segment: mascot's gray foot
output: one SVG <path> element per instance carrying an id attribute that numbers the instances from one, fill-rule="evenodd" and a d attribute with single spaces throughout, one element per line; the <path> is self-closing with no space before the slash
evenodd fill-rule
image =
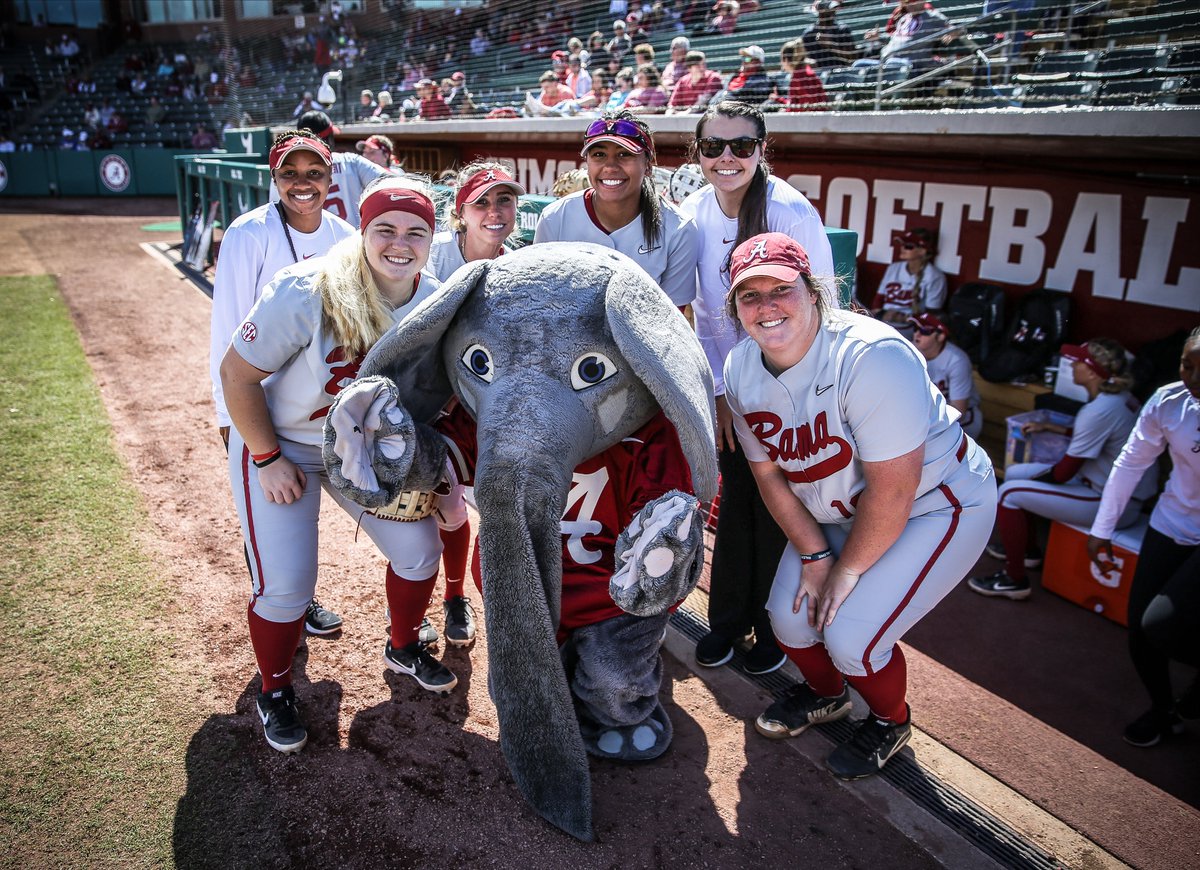
<path id="1" fill-rule="evenodd" d="M 618 539 L 615 551 L 617 569 L 610 581 L 609 592 L 614 602 L 625 612 L 640 616 L 659 615 L 694 590 L 702 568 L 703 524 L 696 496 L 674 490 L 648 503 L 634 517 Z"/>
<path id="2" fill-rule="evenodd" d="M 635 762 L 649 761 L 659 757 L 668 749 L 673 736 L 673 726 L 660 702 L 644 721 L 635 725 L 616 727 L 580 722 L 586 752 L 596 757 Z"/>

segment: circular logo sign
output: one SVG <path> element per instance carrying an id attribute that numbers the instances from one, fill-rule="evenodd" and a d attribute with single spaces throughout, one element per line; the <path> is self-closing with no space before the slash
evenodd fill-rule
<path id="1" fill-rule="evenodd" d="M 114 192 L 124 191 L 130 184 L 132 174 L 129 164 L 121 157 L 117 155 L 109 155 L 102 159 L 99 166 L 100 178 L 105 187 Z"/>
<path id="2" fill-rule="evenodd" d="M 0 192 L 6 189 L 8 181 L 8 174 L 7 169 L 4 163 L 0 161 Z"/>

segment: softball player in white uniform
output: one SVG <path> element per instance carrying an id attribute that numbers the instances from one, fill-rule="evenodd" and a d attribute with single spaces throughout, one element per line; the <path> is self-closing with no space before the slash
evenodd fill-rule
<path id="1" fill-rule="evenodd" d="M 237 217 L 224 232 L 214 281 L 210 341 L 210 371 L 219 428 L 230 424 L 221 389 L 219 368 L 234 332 L 260 296 L 263 289 L 282 269 L 327 253 L 337 242 L 354 234 L 354 227 L 321 206 L 329 184 L 328 177 L 315 184 L 298 178 L 294 183 L 284 182 L 290 198 L 286 209 L 289 219 L 285 224 L 278 202 L 265 204 Z M 270 162 L 272 174 L 293 171 L 292 163 L 304 154 L 317 155 L 328 167 L 333 160 L 324 144 L 312 139 L 293 138 L 284 142 L 282 148 L 273 148 Z M 298 225 L 302 219 L 294 214 L 293 189 L 318 198 L 315 215 L 309 219 L 316 226 L 307 232 Z"/>
<path id="2" fill-rule="evenodd" d="M 893 329 L 866 316 L 824 307 L 802 247 L 783 233 L 766 233 L 747 240 L 732 253 L 730 307 L 749 336 L 733 349 L 725 366 L 726 393 L 736 430 L 766 502 L 788 538 L 767 605 L 778 641 L 806 679 L 756 719 L 757 730 L 770 738 L 792 737 L 814 723 L 843 717 L 851 711 L 847 680 L 869 704 L 871 713 L 826 762 L 835 775 L 851 780 L 877 772 L 910 738 L 904 658 L 896 642 L 960 581 L 982 550 L 992 523 L 996 495 L 991 465 L 984 451 L 966 436 L 929 378 L 917 351 Z"/>
<path id="3" fill-rule="evenodd" d="M 470 261 L 494 258 L 503 254 L 505 241 L 516 229 L 518 198 L 526 190 L 510 176 L 504 166 L 494 161 L 477 161 L 463 168 L 457 175 L 454 208 L 449 221 L 451 229 L 433 236 L 428 270 L 441 282 L 447 281 L 454 272 Z M 470 546 L 470 530 L 466 506 L 466 487 L 456 484 L 448 495 L 439 499 L 437 513 L 441 534 L 446 581 L 443 603 L 444 631 L 448 642 L 457 646 L 467 646 L 477 634 L 473 607 L 465 592 L 465 578 Z"/>
<path id="4" fill-rule="evenodd" d="M 962 349 L 947 340 L 948 331 L 944 324 L 933 314 L 927 312 L 908 319 L 908 324 L 912 329 L 911 341 L 925 359 L 930 379 L 939 390 L 948 403 L 961 414 L 959 421 L 965 432 L 973 438 L 978 438 L 983 426 L 980 396 L 974 382 L 970 359 Z"/>
<path id="5" fill-rule="evenodd" d="M 295 708 L 290 668 L 306 606 L 315 588 L 317 569 L 317 528 L 321 488 L 357 519 L 388 560 L 385 584 L 393 622 L 384 660 L 391 669 L 412 675 L 425 688 L 446 693 L 457 679 L 428 654 L 417 633 L 436 578 L 441 546 L 433 517 L 403 523 L 366 513 L 329 487 L 321 454 L 324 418 L 335 395 L 355 377 L 366 351 L 388 329 L 434 290 L 436 282 L 421 278 L 433 225 L 433 203 L 427 192 L 399 179 L 388 179 L 369 191 L 360 204 L 368 224 L 360 235 L 344 240 L 326 257 L 286 269 L 265 291 L 237 332 L 220 369 L 233 426 L 228 469 L 250 561 L 253 590 L 248 609 L 250 636 L 263 682 L 258 704 L 268 744 L 282 752 L 299 751 L 308 737 Z M 364 266 L 373 280 L 363 284 Z"/>
<path id="6" fill-rule="evenodd" d="M 785 538 L 763 503 L 743 453 L 737 447 L 723 381 L 724 362 L 739 338 L 736 324 L 725 311 L 724 300 L 729 286 L 728 259 L 738 241 L 771 229 L 789 235 L 808 251 L 814 273 L 831 280 L 834 273 L 832 253 L 819 214 L 803 195 L 771 173 L 765 158 L 766 124 L 762 113 L 746 103 L 724 101 L 709 107 L 697 123 L 693 159 L 698 162 L 708 185 L 684 199 L 682 213 L 695 219 L 702 240 L 698 271 L 698 294 L 693 306 L 697 335 L 713 371 L 717 420 L 716 438 L 721 479 L 720 509 L 711 568 L 708 634 L 697 643 L 695 661 L 702 666 L 715 667 L 731 661 L 734 642 L 753 629 L 755 641 L 741 667 L 751 674 L 767 673 L 781 667 L 787 659 L 776 643 L 765 607 Z"/>
<path id="7" fill-rule="evenodd" d="M 1151 697 L 1151 708 L 1123 731 L 1126 742 L 1145 748 L 1184 730 L 1181 719 L 1200 720 L 1200 676 L 1193 677 L 1191 688 L 1177 701 L 1171 687 L 1170 661 L 1174 659 L 1200 668 L 1195 639 L 1200 628 L 1200 328 L 1195 329 L 1185 343 L 1180 364 L 1181 381 L 1160 388 L 1147 403 L 1113 467 L 1088 542 L 1089 553 L 1101 571 L 1111 570 L 1113 531 L 1137 487 L 1165 450 L 1172 460 L 1172 473 L 1151 515 L 1131 585 L 1128 616 L 1130 654 L 1138 674 Z"/>
<path id="8" fill-rule="evenodd" d="M 1113 340 L 1100 338 L 1081 345 L 1063 345 L 1061 354 L 1072 361 L 1074 381 L 1087 389 L 1091 399 L 1078 411 L 1065 457 L 1057 464 L 1023 463 L 1007 467 L 1005 483 L 1000 487 L 996 522 L 1001 544 L 988 546 L 988 554 L 1006 561 L 1006 568 L 988 576 L 969 578 L 968 587 L 985 596 L 1023 600 L 1031 595 L 1031 585 L 1025 569 L 1039 566 L 1042 556 L 1031 543 L 1035 540 L 1031 526 L 1034 515 L 1075 525 L 1090 525 L 1095 517 L 1109 473 L 1136 421 L 1138 402 L 1128 391 L 1133 382 L 1124 349 Z M 1153 495 L 1156 484 L 1155 475 L 1149 472 L 1137 485 L 1118 522 L 1118 529 L 1137 521 L 1143 501 Z M 1051 424 L 1026 424 L 1027 433 L 1058 428 Z"/>
<path id="9" fill-rule="evenodd" d="M 581 156 L 585 159 L 591 187 L 556 200 L 542 211 L 533 242 L 576 241 L 596 243 L 620 251 L 642 267 L 678 307 L 691 303 L 696 293 L 695 272 L 699 239 L 694 222 L 683 216 L 677 208 L 657 195 L 652 178 L 654 147 L 648 126 L 625 111 L 592 122 L 587 128 Z"/>
<path id="10" fill-rule="evenodd" d="M 227 448 L 231 422 L 223 398 L 219 367 L 235 331 L 260 296 L 263 288 L 283 269 L 325 254 L 339 241 L 354 234 L 354 228 L 323 207 L 331 182 L 332 156 L 324 143 L 307 133 L 286 132 L 277 137 L 268 156 L 274 190 L 284 196 L 280 201 L 263 205 L 235 219 L 224 233 L 214 285 L 210 335 L 210 371 L 219 432 Z M 305 630 L 318 635 L 332 634 L 342 627 L 343 619 L 314 598 L 309 604 L 305 620 Z"/>

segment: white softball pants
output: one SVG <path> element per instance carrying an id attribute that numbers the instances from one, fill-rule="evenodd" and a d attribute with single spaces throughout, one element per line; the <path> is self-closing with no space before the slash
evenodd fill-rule
<path id="1" fill-rule="evenodd" d="M 358 522 L 401 578 L 414 581 L 427 579 L 436 572 L 442 547 L 433 516 L 414 522 L 399 522 L 377 518 L 330 487 L 321 456 L 321 447 L 279 439 L 283 455 L 302 469 L 307 478 L 302 498 L 288 505 L 268 502 L 258 480 L 258 472 L 240 435 L 232 428 L 229 446 L 229 471 L 233 498 L 237 508 L 249 558 L 252 586 L 252 610 L 267 622 L 292 622 L 302 617 L 316 587 L 318 559 L 318 522 L 322 488 L 344 510 Z"/>
<path id="2" fill-rule="evenodd" d="M 791 610 L 800 587 L 802 567 L 797 549 L 789 542 L 780 561 L 767 605 L 777 639 L 787 647 L 804 648 L 823 642 L 837 669 L 848 676 L 866 676 L 881 670 L 890 660 L 895 643 L 961 581 L 983 551 L 995 520 L 996 485 L 989 463 L 984 474 L 977 462 L 963 462 L 949 480 L 915 500 L 911 516 L 899 538 L 875 564 L 863 574 L 829 626 L 823 632 L 808 625 L 806 595 L 797 614 Z M 852 524 L 821 525 L 831 549 L 839 556 L 849 535 Z M 971 441 L 971 451 L 980 449 Z"/>

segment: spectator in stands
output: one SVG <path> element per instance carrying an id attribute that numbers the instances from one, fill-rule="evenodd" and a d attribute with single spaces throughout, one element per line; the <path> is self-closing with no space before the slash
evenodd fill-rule
<path id="1" fill-rule="evenodd" d="M 983 420 L 981 409 L 981 398 L 975 385 L 970 359 L 964 350 L 948 341 L 948 329 L 941 320 L 932 313 L 927 312 L 909 318 L 909 324 L 913 331 L 912 342 L 925 359 L 930 380 L 940 391 L 948 404 L 960 412 L 959 422 L 965 432 L 977 441 L 982 430 Z"/>
<path id="2" fill-rule="evenodd" d="M 574 95 L 568 87 L 560 82 L 556 73 L 552 70 L 547 70 L 539 77 L 540 95 L 535 102 L 545 109 L 552 109 L 567 101 L 573 101 Z"/>
<path id="3" fill-rule="evenodd" d="M 934 66 L 933 55 L 946 40 L 927 39 L 935 34 L 942 33 L 947 37 L 952 37 L 954 33 L 952 26 L 944 14 L 925 4 L 910 3 L 898 22 L 888 41 L 880 50 L 880 58 L 885 61 L 892 57 L 902 58 L 910 62 L 916 75 Z"/>
<path id="4" fill-rule="evenodd" d="M 887 267 L 870 307 L 873 315 L 906 333 L 908 317 L 930 310 L 940 314 L 946 303 L 948 289 L 945 275 L 933 262 L 936 251 L 933 233 L 919 226 L 898 237 L 895 242 L 899 249 L 897 259 Z"/>
<path id="5" fill-rule="evenodd" d="M 627 28 L 624 20 L 618 20 L 613 21 L 612 27 L 615 35 L 608 41 L 605 47 L 609 55 L 620 60 L 632 50 L 633 44 L 631 37 L 626 32 Z"/>
<path id="6" fill-rule="evenodd" d="M 668 95 L 661 85 L 658 70 L 652 65 L 647 64 L 638 69 L 636 79 L 636 86 L 625 101 L 625 108 L 636 114 L 661 113 L 665 110 L 668 100 Z"/>
<path id="7" fill-rule="evenodd" d="M 140 71 L 135 73 L 129 84 L 130 93 L 136 96 L 144 94 L 148 85 L 148 81 Z"/>
<path id="8" fill-rule="evenodd" d="M 739 70 L 730 80 L 727 87 L 727 98 L 757 106 L 761 104 L 769 98 L 771 91 L 771 84 L 766 75 L 765 68 L 765 51 L 759 45 L 751 45 L 739 49 L 741 64 Z"/>
<path id="9" fill-rule="evenodd" d="M 736 26 L 740 10 L 740 4 L 735 0 L 722 0 L 713 7 L 713 13 L 706 26 L 706 31 L 726 35 L 732 34 Z"/>
<path id="10" fill-rule="evenodd" d="M 607 75 L 601 71 L 597 71 L 592 76 L 592 90 L 578 101 L 581 109 L 601 109 L 607 104 L 612 92 Z"/>
<path id="11" fill-rule="evenodd" d="M 573 55 L 579 55 L 581 59 L 581 63 L 584 68 L 587 68 L 590 60 L 590 54 L 584 47 L 582 40 L 577 37 L 572 36 L 567 42 L 567 47 L 568 59 Z"/>
<path id="12" fill-rule="evenodd" d="M 145 110 L 145 120 L 148 125 L 157 125 L 163 120 L 166 114 L 166 110 L 160 101 L 157 96 L 151 96 L 149 103 Z"/>
<path id="13" fill-rule="evenodd" d="M 677 82 L 668 103 L 667 114 L 686 114 L 703 112 L 711 100 L 723 87 L 722 79 L 718 73 L 708 70 L 704 52 L 697 50 L 689 50 L 684 58 L 688 74 Z"/>
<path id="14" fill-rule="evenodd" d="M 672 40 L 670 48 L 670 62 L 666 64 L 661 73 L 663 87 L 670 93 L 674 88 L 676 83 L 689 74 L 689 70 L 686 58 L 690 49 L 690 40 L 685 36 L 678 36 Z"/>
<path id="15" fill-rule="evenodd" d="M 559 81 L 565 84 L 569 73 L 568 66 L 568 60 L 569 54 L 565 51 L 559 50 L 553 52 L 551 56 L 551 69 L 558 77 Z"/>
<path id="16" fill-rule="evenodd" d="M 634 50 L 635 64 L 638 68 L 648 65 L 657 67 L 654 62 L 655 58 L 655 52 L 653 46 L 648 43 L 642 43 L 635 46 Z"/>
<path id="17" fill-rule="evenodd" d="M 1072 429 L 1049 422 L 1027 422 L 1021 429 L 1026 437 L 1043 430 L 1071 436 L 1064 457 L 1056 463 L 1021 463 L 1008 466 L 1000 489 L 996 523 L 1000 544 L 988 544 L 987 554 L 1004 561 L 1006 567 L 990 575 L 969 578 L 968 587 L 982 596 L 1024 600 L 1032 594 L 1026 569 L 1040 566 L 1043 559 L 1032 532 L 1034 516 L 1087 527 L 1095 520 L 1108 476 L 1137 420 L 1138 401 L 1128 392 L 1134 383 L 1125 349 L 1113 339 L 1097 338 L 1080 345 L 1062 345 L 1061 355 L 1072 362 L 1073 382 L 1087 390 L 1088 400 L 1077 414 Z M 1153 467 L 1142 477 L 1140 468 L 1131 499 L 1114 523 L 1118 529 L 1137 521 L 1143 501 L 1154 494 L 1157 477 Z"/>
<path id="18" fill-rule="evenodd" d="M 450 87 L 449 94 L 443 93 L 444 97 L 453 117 L 472 117 L 478 114 L 478 109 L 471 94 L 466 85 L 466 74 L 462 71 L 456 71 L 449 77 Z"/>
<path id="19" fill-rule="evenodd" d="M 780 60 L 782 70 L 789 75 L 787 95 L 775 97 L 783 104 L 785 112 L 794 112 L 820 110 L 825 107 L 826 95 L 820 79 L 808 61 L 803 41 L 799 38 L 786 43 L 781 47 Z"/>
<path id="20" fill-rule="evenodd" d="M 375 99 L 374 93 L 368 89 L 363 89 L 360 94 L 360 99 L 359 118 L 363 120 L 369 119 L 373 114 L 378 105 Z"/>
<path id="21" fill-rule="evenodd" d="M 92 102 L 86 102 L 83 116 L 83 122 L 86 127 L 91 128 L 98 128 L 101 124 L 100 115 L 99 111 Z"/>
<path id="22" fill-rule="evenodd" d="M 643 24 L 643 17 L 640 11 L 635 10 L 628 13 L 626 17 L 627 28 L 627 32 L 631 39 L 634 43 L 645 40 L 649 38 L 649 34 Z"/>
<path id="23" fill-rule="evenodd" d="M 292 114 L 293 121 L 295 121 L 305 114 L 309 112 L 322 110 L 322 106 L 314 101 L 313 95 L 311 91 L 305 91 L 300 102 L 295 108 Z"/>
<path id="24" fill-rule="evenodd" d="M 393 142 L 388 136 L 374 134 L 356 143 L 356 150 L 373 163 L 397 174 L 404 174 L 400 169 L 400 164 L 395 155 L 395 150 Z"/>
<path id="25" fill-rule="evenodd" d="M 12 153 L 16 151 L 16 144 L 10 139 L 6 131 L 0 131 L 0 153 Z"/>
<path id="26" fill-rule="evenodd" d="M 581 100 L 592 91 L 592 76 L 583 66 L 580 54 L 571 54 L 568 60 L 568 74 L 565 84 L 571 91 L 574 99 Z"/>
<path id="27" fill-rule="evenodd" d="M 817 70 L 821 70 L 849 65 L 859 56 L 852 34 L 848 27 L 839 23 L 836 18 L 836 12 L 839 5 L 835 0 L 818 0 L 812 6 L 812 10 L 817 16 L 817 22 L 802 32 L 801 37 L 809 61 Z"/>
<path id="28" fill-rule="evenodd" d="M 896 3 L 886 23 L 882 35 L 879 27 L 868 29 L 864 34 L 864 40 L 867 46 L 865 54 L 870 55 L 878 55 L 880 48 L 880 40 L 883 35 L 889 36 L 894 32 L 899 21 L 909 10 L 910 3 L 913 7 L 925 6 L 926 0 L 896 0 Z"/>
<path id="29" fill-rule="evenodd" d="M 1124 729 L 1124 739 L 1134 746 L 1149 747 L 1183 731 L 1182 720 L 1200 720 L 1200 675 L 1194 675 L 1189 689 L 1177 701 L 1171 688 L 1171 659 L 1196 667 L 1200 665 L 1195 643 L 1196 627 L 1200 622 L 1200 463 L 1200 328 L 1194 329 L 1184 344 L 1179 369 L 1181 380 L 1161 388 L 1148 400 L 1109 475 L 1087 543 L 1089 554 L 1100 572 L 1111 576 L 1113 565 L 1112 535 L 1144 475 L 1154 476 L 1157 461 L 1163 452 L 1168 452 L 1173 470 L 1152 512 L 1130 588 L 1128 618 L 1130 655 L 1138 675 L 1150 696 L 1151 708 Z"/>
<path id="30" fill-rule="evenodd" d="M 615 79 L 616 85 L 603 107 L 605 113 L 615 112 L 623 108 L 634 87 L 634 73 L 631 68 L 625 67 L 618 72 Z"/>
<path id="31" fill-rule="evenodd" d="M 128 121 L 120 112 L 114 109 L 106 126 L 109 133 L 114 134 L 124 133 L 128 131 Z"/>
<path id="32" fill-rule="evenodd" d="M 418 115 L 419 119 L 431 121 L 450 119 L 450 111 L 436 84 L 430 79 L 426 78 L 417 83 L 416 91 L 420 101 Z"/>
<path id="33" fill-rule="evenodd" d="M 480 57 L 486 54 L 491 48 L 491 42 L 483 28 L 477 28 L 474 35 L 469 44 L 469 49 L 472 55 L 476 57 Z"/>
<path id="34" fill-rule="evenodd" d="M 107 127 L 109 124 L 115 111 L 108 97 L 104 97 L 98 110 L 98 114 L 99 126 Z"/>
<path id="35" fill-rule="evenodd" d="M 588 37 L 587 49 L 591 56 L 591 64 L 595 67 L 595 61 L 598 56 L 603 53 L 607 54 L 605 35 L 601 31 L 596 30 Z"/>
<path id="36" fill-rule="evenodd" d="M 107 129 L 101 127 L 89 132 L 89 145 L 92 150 L 106 150 L 113 148 L 113 140 Z"/>
<path id="37" fill-rule="evenodd" d="M 203 122 L 197 123 L 193 134 L 191 138 L 191 147 L 197 150 L 208 150 L 218 148 L 219 142 L 216 136 Z"/>

